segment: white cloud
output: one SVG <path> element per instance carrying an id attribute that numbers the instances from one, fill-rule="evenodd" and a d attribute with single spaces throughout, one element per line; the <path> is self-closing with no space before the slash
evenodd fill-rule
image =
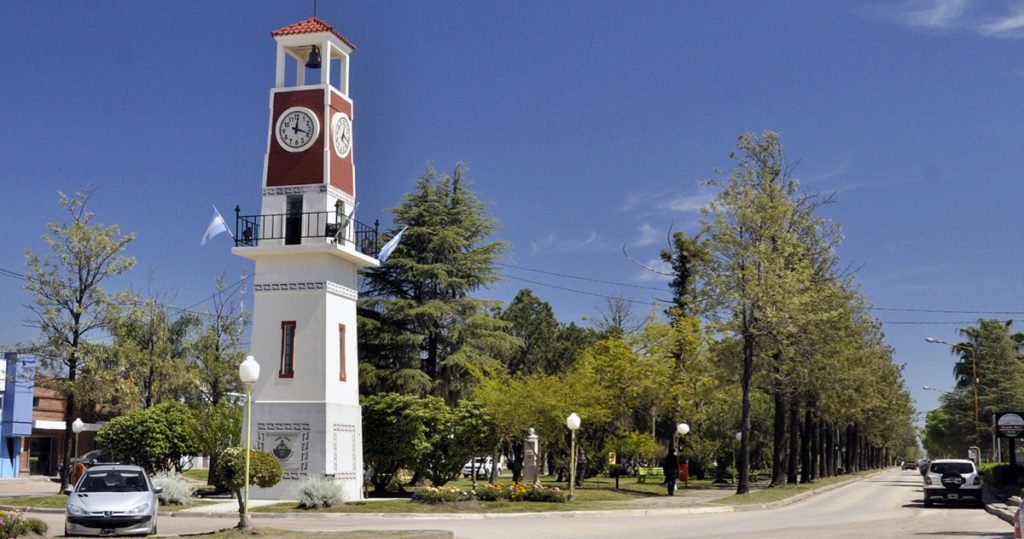
<path id="1" fill-rule="evenodd" d="M 541 253 L 571 252 L 592 251 L 602 251 L 609 250 L 611 247 L 602 240 L 597 232 L 591 230 L 585 232 L 581 236 L 571 237 L 563 237 L 553 232 L 551 232 L 540 238 L 531 242 L 531 249 L 534 254 Z"/>
<path id="2" fill-rule="evenodd" d="M 937 29 L 954 27 L 958 24 L 966 12 L 967 0 L 929 0 L 924 2 L 915 2 L 911 5 L 919 7 L 908 9 L 902 13 L 905 22 L 910 25 L 915 26 Z"/>
<path id="3" fill-rule="evenodd" d="M 683 213 L 698 212 L 703 208 L 709 206 L 715 195 L 714 193 L 700 193 L 695 195 L 689 195 L 679 196 L 662 203 L 657 206 L 660 209 L 666 209 Z"/>
<path id="4" fill-rule="evenodd" d="M 898 6 L 884 5 L 870 10 L 876 14 L 905 25 L 935 31 L 966 30 L 986 37 L 1015 39 L 1024 38 L 1024 4 L 1018 0 L 1011 3 L 993 2 L 979 2 L 975 0 L 907 0 Z"/>
<path id="5" fill-rule="evenodd" d="M 808 184 L 827 180 L 841 176 L 847 173 L 850 167 L 849 159 L 844 157 L 835 163 L 830 169 L 820 172 L 802 177 L 798 176 L 798 179 L 804 184 Z"/>
<path id="6" fill-rule="evenodd" d="M 638 247 L 650 245 L 656 242 L 661 234 L 661 231 L 653 227 L 646 223 L 642 223 L 638 229 L 639 236 L 631 242 L 632 245 Z"/>
<path id="7" fill-rule="evenodd" d="M 1024 4 L 1016 6 L 1016 11 L 1002 17 L 990 18 L 984 23 L 978 26 L 978 31 L 983 35 L 988 37 L 1009 38 L 1020 38 L 1024 37 Z"/>

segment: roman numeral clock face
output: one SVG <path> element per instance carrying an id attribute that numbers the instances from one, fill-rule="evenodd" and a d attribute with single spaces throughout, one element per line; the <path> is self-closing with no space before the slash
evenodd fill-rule
<path id="1" fill-rule="evenodd" d="M 320 126 L 316 115 L 310 110 L 304 107 L 292 107 L 283 112 L 276 121 L 275 131 L 276 141 L 286 150 L 292 152 L 300 152 L 309 148 L 318 138 Z"/>

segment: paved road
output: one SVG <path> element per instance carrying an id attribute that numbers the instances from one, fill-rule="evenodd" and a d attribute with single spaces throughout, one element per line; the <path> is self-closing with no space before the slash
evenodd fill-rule
<path id="1" fill-rule="evenodd" d="M 509 539 L 526 537 L 547 538 L 665 538 L 747 539 L 751 537 L 787 539 L 899 538 L 924 537 L 929 539 L 1012 538 L 1012 528 L 1003 521 L 979 509 L 968 507 L 946 507 L 924 508 L 921 500 L 920 477 L 915 471 L 892 470 L 856 483 L 814 496 L 804 501 L 782 508 L 731 513 L 643 516 L 591 516 L 583 513 L 506 516 L 487 518 L 455 518 L 430 515 L 419 518 L 372 518 L 354 515 L 341 516 L 266 518 L 255 514 L 255 526 L 306 531 L 388 529 L 419 530 L 427 529 L 450 530 L 460 539 L 480 538 Z M 232 518 L 178 517 L 160 519 L 160 534 L 205 532 L 232 526 L 237 521 Z M 61 515 L 39 515 L 48 521 L 53 531 L 59 533 L 63 526 Z"/>

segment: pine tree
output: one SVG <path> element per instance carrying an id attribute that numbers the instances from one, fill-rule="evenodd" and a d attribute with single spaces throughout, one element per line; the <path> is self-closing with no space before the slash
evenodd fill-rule
<path id="1" fill-rule="evenodd" d="M 486 213 L 485 206 L 468 187 L 465 165 L 459 162 L 451 174 L 438 174 L 429 166 L 397 208 L 393 208 L 395 231 L 408 227 L 400 243 L 384 265 L 363 273 L 363 291 L 359 308 L 362 390 L 371 393 L 390 391 L 444 397 L 451 405 L 465 396 L 476 379 L 501 368 L 503 359 L 516 349 L 519 342 L 505 331 L 507 324 L 492 316 L 500 308 L 497 302 L 475 298 L 470 295 L 498 281 L 494 265 L 507 247 L 506 242 L 489 239 L 497 231 L 498 221 Z"/>

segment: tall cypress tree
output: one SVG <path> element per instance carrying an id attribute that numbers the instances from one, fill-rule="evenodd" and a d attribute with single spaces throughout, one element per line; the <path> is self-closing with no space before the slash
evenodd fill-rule
<path id="1" fill-rule="evenodd" d="M 469 188 L 465 165 L 459 162 L 451 174 L 438 175 L 430 165 L 415 182 L 415 188 L 393 209 L 395 232 L 408 226 L 399 245 L 384 265 L 364 272 L 359 310 L 360 317 L 361 377 L 363 388 L 368 393 L 391 391 L 444 397 L 451 405 L 464 396 L 477 378 L 500 368 L 504 357 L 514 351 L 519 342 L 503 330 L 508 325 L 492 316 L 500 307 L 498 302 L 474 298 L 471 294 L 498 281 L 494 265 L 507 247 L 507 242 L 489 239 L 499 225 Z"/>

